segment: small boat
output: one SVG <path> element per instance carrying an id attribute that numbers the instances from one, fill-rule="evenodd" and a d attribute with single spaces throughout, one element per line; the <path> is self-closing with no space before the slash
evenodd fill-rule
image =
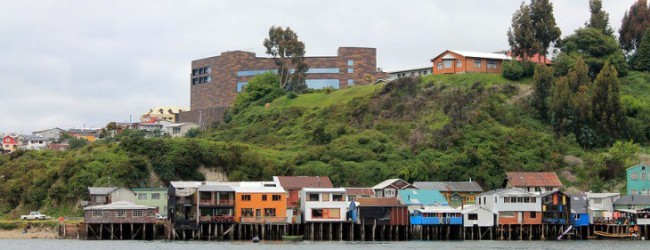
<path id="1" fill-rule="evenodd" d="M 257 236 L 255 236 L 252 238 L 252 242 L 255 243 L 259 243 L 260 242 L 260 238 Z"/>
<path id="2" fill-rule="evenodd" d="M 294 235 L 296 236 L 283 235 L 282 238 L 285 241 L 302 241 L 304 237 L 303 235 Z"/>
<path id="3" fill-rule="evenodd" d="M 622 233 L 624 234 L 617 234 L 609 233 L 601 231 L 594 231 L 594 234 L 601 237 L 608 238 L 636 238 L 636 235 L 634 234 Z"/>

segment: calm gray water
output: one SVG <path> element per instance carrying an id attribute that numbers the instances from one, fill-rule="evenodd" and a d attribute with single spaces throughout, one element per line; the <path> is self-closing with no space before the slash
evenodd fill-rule
<path id="1" fill-rule="evenodd" d="M 327 249 L 346 250 L 383 249 L 415 250 L 422 249 L 455 249 L 478 250 L 503 249 L 547 249 L 551 250 L 584 249 L 618 249 L 622 250 L 641 249 L 650 249 L 650 241 L 566 241 L 562 242 L 522 241 L 475 241 L 453 242 L 441 242 L 421 241 L 376 243 L 362 242 L 301 242 L 295 243 L 273 242 L 264 242 L 259 244 L 244 242 L 183 242 L 177 241 L 173 242 L 159 241 L 91 241 L 69 240 L 44 240 L 32 239 L 30 240 L 0 240 L 0 250 L 15 249 L 39 249 L 56 250 L 79 249 L 108 250 L 108 249 L 131 250 L 172 249 L 176 250 L 189 249 L 195 250 L 208 249 L 228 249 L 241 250 L 272 249 L 285 250 L 304 249 L 323 250 Z"/>

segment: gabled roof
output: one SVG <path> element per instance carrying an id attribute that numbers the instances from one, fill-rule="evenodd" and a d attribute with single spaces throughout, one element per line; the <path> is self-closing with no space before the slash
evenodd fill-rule
<path id="1" fill-rule="evenodd" d="M 419 189 L 423 189 L 436 190 L 443 192 L 482 192 L 483 190 L 477 182 L 414 182 L 413 185 Z"/>
<path id="2" fill-rule="evenodd" d="M 117 187 L 88 187 L 88 188 L 90 195 L 105 195 L 109 194 L 118 189 Z"/>
<path id="3" fill-rule="evenodd" d="M 493 53 L 481 52 L 477 52 L 458 50 L 447 50 L 430 60 L 433 61 L 442 56 L 447 56 L 449 52 L 465 57 L 478 58 L 492 59 L 501 60 L 509 60 L 512 58 L 502 53 Z M 449 59 L 454 59 L 449 57 L 444 57 L 442 58 Z"/>
<path id="4" fill-rule="evenodd" d="M 507 172 L 506 174 L 508 180 L 513 187 L 561 187 L 562 184 L 555 172 Z"/>
<path id="5" fill-rule="evenodd" d="M 110 204 L 85 207 L 84 210 L 142 210 L 155 209 L 155 207 L 154 207 L 139 205 L 130 202 L 124 201 L 118 201 Z"/>
<path id="6" fill-rule="evenodd" d="M 611 197 L 620 196 L 620 193 L 593 193 L 587 192 L 586 195 L 588 199 L 595 198 L 607 198 Z"/>
<path id="7" fill-rule="evenodd" d="M 398 194 L 402 203 L 406 205 L 421 205 L 425 206 L 436 205 L 448 205 L 448 201 L 445 198 L 438 190 L 399 190 Z"/>
<path id="8" fill-rule="evenodd" d="M 199 192 L 200 191 L 209 192 L 233 192 L 235 191 L 231 186 L 227 185 L 219 185 L 221 184 L 216 185 L 210 184 L 212 185 L 202 185 L 198 187 Z"/>
<path id="9" fill-rule="evenodd" d="M 648 163 L 642 162 L 644 163 L 640 163 L 636 165 L 630 167 L 625 170 L 629 170 L 640 166 L 650 166 L 650 163 Z"/>
<path id="10" fill-rule="evenodd" d="M 286 190 L 291 189 L 314 188 L 334 188 L 328 176 L 274 176 L 273 178 L 280 186 Z"/>
<path id="11" fill-rule="evenodd" d="M 503 188 L 505 189 L 500 189 L 492 190 L 479 194 L 479 196 L 492 195 L 500 195 L 519 194 L 527 196 L 537 196 L 534 194 L 526 191 L 522 189 L 516 188 Z"/>
<path id="12" fill-rule="evenodd" d="M 373 189 L 372 188 L 354 187 L 345 187 L 346 193 L 346 195 L 360 195 L 373 196 L 375 193 Z"/>
<path id="13" fill-rule="evenodd" d="M 570 206 L 572 211 L 570 212 L 575 213 L 583 213 L 581 214 L 587 213 L 588 204 L 587 201 L 588 200 L 586 195 L 574 195 L 570 197 Z"/>
<path id="14" fill-rule="evenodd" d="M 372 188 L 373 190 L 382 189 L 386 188 L 392 185 L 397 182 L 402 182 L 406 184 L 404 188 L 409 187 L 407 186 L 412 186 L 411 184 L 405 181 L 398 178 L 394 178 L 396 179 L 389 179 L 385 180 L 380 183 L 376 185 Z"/>
<path id="15" fill-rule="evenodd" d="M 613 204 L 618 205 L 650 205 L 650 196 L 646 195 L 624 195 Z"/>
<path id="16" fill-rule="evenodd" d="M 358 207 L 391 207 L 402 206 L 396 198 L 357 198 L 354 202 L 358 203 Z"/>
<path id="17" fill-rule="evenodd" d="M 347 191 L 343 188 L 305 188 L 302 190 L 308 193 L 344 193 Z"/>

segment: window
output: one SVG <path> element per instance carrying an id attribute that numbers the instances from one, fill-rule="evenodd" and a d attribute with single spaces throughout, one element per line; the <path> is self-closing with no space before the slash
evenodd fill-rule
<path id="1" fill-rule="evenodd" d="M 251 195 L 243 195 L 241 196 L 242 200 L 243 201 L 250 201 L 251 199 Z"/>
<path id="2" fill-rule="evenodd" d="M 241 92 L 248 83 L 249 82 L 238 82 L 237 85 L 237 92 Z"/>
<path id="3" fill-rule="evenodd" d="M 343 201 L 343 195 L 341 194 L 333 194 L 332 196 L 332 200 L 335 201 Z"/>
<path id="4" fill-rule="evenodd" d="M 126 217 L 126 211 L 124 210 L 116 210 L 116 217 Z"/>
<path id="5" fill-rule="evenodd" d="M 350 60 L 347 61 L 347 65 L 349 66 L 353 66 L 354 65 L 354 61 L 350 59 Z"/>
<path id="6" fill-rule="evenodd" d="M 483 204 L 486 204 L 486 197 L 483 197 Z"/>
<path id="7" fill-rule="evenodd" d="M 535 192 L 541 192 L 541 187 L 535 187 Z"/>
<path id="8" fill-rule="evenodd" d="M 347 71 L 347 73 L 354 73 L 354 69 L 352 68 L 348 68 Z"/>
<path id="9" fill-rule="evenodd" d="M 593 198 L 593 203 L 596 204 L 602 204 L 602 198 L 595 198 L 594 200 Z"/>
<path id="10" fill-rule="evenodd" d="M 532 219 L 536 218 L 537 213 L 535 212 L 530 212 L 530 218 L 534 218 Z"/>
<path id="11" fill-rule="evenodd" d="M 528 197 L 524 197 L 524 203 L 530 203 L 530 198 Z"/>
<path id="12" fill-rule="evenodd" d="M 133 217 L 143 217 L 143 211 L 141 210 L 133 210 L 132 213 Z"/>
<path id="13" fill-rule="evenodd" d="M 437 63 L 437 68 L 438 70 L 442 70 L 443 68 L 443 64 L 440 62 Z"/>
<path id="14" fill-rule="evenodd" d="M 353 86 L 354 84 L 354 80 L 352 79 L 348 79 L 347 82 L 348 86 Z"/>
<path id="15" fill-rule="evenodd" d="M 323 209 L 312 209 L 312 218 L 323 218 Z"/>
<path id="16" fill-rule="evenodd" d="M 241 211 L 241 216 L 244 217 L 252 217 L 253 215 L 253 209 L 251 208 L 242 208 Z"/>
<path id="17" fill-rule="evenodd" d="M 264 211 L 265 216 L 268 217 L 275 217 L 276 215 L 276 209 L 274 208 L 265 208 Z"/>
<path id="18" fill-rule="evenodd" d="M 500 217 L 515 217 L 515 212 L 499 212 Z"/>
<path id="19" fill-rule="evenodd" d="M 536 197 L 531 197 L 530 199 L 530 203 L 536 203 Z"/>
<path id="20" fill-rule="evenodd" d="M 279 195 L 272 195 L 272 200 L 275 201 L 280 201 L 281 200 L 281 196 Z"/>
<path id="21" fill-rule="evenodd" d="M 103 211 L 101 210 L 92 210 L 92 217 L 102 217 L 103 215 Z"/>
<path id="22" fill-rule="evenodd" d="M 478 214 L 473 213 L 469 213 L 471 214 L 468 214 L 468 220 L 478 220 Z"/>
<path id="23" fill-rule="evenodd" d="M 466 197 L 466 202 L 469 203 L 474 203 L 475 201 L 475 195 L 473 194 L 468 194 Z"/>
<path id="24" fill-rule="evenodd" d="M 330 201 L 330 194 L 328 193 L 323 193 L 322 196 L 322 201 Z"/>
<path id="25" fill-rule="evenodd" d="M 488 60 L 487 68 L 490 69 L 496 69 L 497 67 L 497 61 L 495 60 Z"/>
<path id="26" fill-rule="evenodd" d="M 384 191 L 384 197 L 395 197 L 395 189 L 387 189 L 385 190 Z"/>
<path id="27" fill-rule="evenodd" d="M 172 133 L 175 134 L 179 134 L 181 132 L 181 128 L 179 127 L 173 127 L 172 129 Z"/>
<path id="28" fill-rule="evenodd" d="M 323 74 L 328 73 L 332 74 L 336 74 L 340 73 L 339 68 L 311 68 L 306 71 L 307 74 Z"/>
<path id="29" fill-rule="evenodd" d="M 502 203 L 510 203 L 511 200 L 510 197 L 505 197 L 503 198 L 504 202 Z"/>
<path id="30" fill-rule="evenodd" d="M 517 203 L 523 203 L 523 197 L 517 197 Z"/>
<path id="31" fill-rule="evenodd" d="M 313 89 L 322 89 L 330 87 L 331 88 L 338 89 L 340 88 L 338 79 L 306 79 L 305 82 L 308 88 Z"/>
<path id="32" fill-rule="evenodd" d="M 267 195 L 262 195 L 262 201 L 267 201 Z"/>
<path id="33" fill-rule="evenodd" d="M 139 193 L 138 196 L 138 200 L 147 200 L 147 194 L 145 193 Z"/>
<path id="34" fill-rule="evenodd" d="M 476 68 L 481 68 L 481 60 L 479 59 L 475 59 L 474 62 Z"/>
<path id="35" fill-rule="evenodd" d="M 458 68 L 462 67 L 462 60 L 456 60 L 456 67 Z"/>
<path id="36" fill-rule="evenodd" d="M 152 193 L 151 198 L 153 200 L 159 200 L 160 198 L 160 193 Z"/>
<path id="37" fill-rule="evenodd" d="M 340 209 L 338 208 L 328 208 L 330 209 L 325 209 L 325 215 L 329 218 L 333 219 L 337 219 L 340 218 Z"/>
<path id="38" fill-rule="evenodd" d="M 269 72 L 273 73 L 277 73 L 277 69 L 267 69 L 265 70 L 251 70 L 239 71 L 237 72 L 237 76 L 253 76 L 263 74 Z"/>
<path id="39" fill-rule="evenodd" d="M 444 66 L 445 69 L 449 68 L 453 68 L 452 67 L 453 60 L 443 60 Z"/>
<path id="40" fill-rule="evenodd" d="M 319 194 L 309 194 L 308 199 L 308 201 L 319 201 Z"/>

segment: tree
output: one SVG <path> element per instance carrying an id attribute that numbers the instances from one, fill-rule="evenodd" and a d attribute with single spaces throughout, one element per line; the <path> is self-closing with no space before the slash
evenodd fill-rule
<path id="1" fill-rule="evenodd" d="M 520 7 L 513 15 L 511 28 L 510 28 L 507 33 L 508 40 L 513 56 L 522 58 L 526 61 L 531 56 L 538 52 L 541 44 L 536 39 L 531 17 L 531 8 L 523 2 Z"/>
<path id="2" fill-rule="evenodd" d="M 630 65 L 632 69 L 640 71 L 650 71 L 650 28 L 648 28 L 643 37 L 635 53 L 630 62 Z"/>
<path id="3" fill-rule="evenodd" d="M 539 65 L 541 66 L 536 67 L 535 72 L 533 77 L 535 82 L 533 83 L 534 89 L 534 93 L 532 99 L 532 105 L 539 113 L 542 120 L 547 121 L 549 108 L 548 101 L 553 82 L 553 69 L 544 65 Z"/>
<path id="4" fill-rule="evenodd" d="M 300 92 L 306 88 L 305 80 L 306 72 L 309 68 L 305 62 L 304 64 L 305 47 L 304 43 L 299 40 L 297 34 L 287 26 L 286 30 L 285 28 L 272 26 L 269 31 L 269 38 L 266 38 L 263 43 L 266 49 L 266 53 L 273 57 L 275 63 L 278 67 L 278 73 L 280 77 L 280 86 L 287 91 L 291 91 Z"/>
<path id="5" fill-rule="evenodd" d="M 576 59 L 578 55 L 584 58 L 585 62 L 589 67 L 589 75 L 593 78 L 598 74 L 605 63 L 607 61 L 614 66 L 621 76 L 626 75 L 628 71 L 624 53 L 613 36 L 604 34 L 601 30 L 594 28 L 587 27 L 576 30 L 575 33 L 562 39 L 560 46 L 561 51 Z"/>
<path id="6" fill-rule="evenodd" d="M 274 100 L 276 98 L 285 94 L 285 92 L 280 85 L 280 78 L 277 74 L 269 73 L 258 75 L 253 78 L 249 82 L 237 96 L 235 102 L 235 113 L 243 108 L 253 105 L 263 105 Z"/>
<path id="7" fill-rule="evenodd" d="M 550 100 L 549 110 L 550 114 L 551 122 L 554 132 L 558 135 L 565 135 L 569 133 L 572 129 L 572 118 L 571 97 L 572 97 L 568 82 L 566 77 L 560 77 L 555 83 L 552 89 L 552 96 Z"/>
<path id="8" fill-rule="evenodd" d="M 557 41 L 561 35 L 561 31 L 557 25 L 553 13 L 553 4 L 548 0 L 532 0 L 530 8 L 531 8 L 531 20 L 533 25 L 535 38 L 539 44 L 539 54 L 545 57 L 551 44 Z"/>
<path id="9" fill-rule="evenodd" d="M 626 12 L 622 20 L 622 24 L 619 30 L 619 42 L 622 48 L 629 53 L 635 51 L 639 45 L 646 29 L 650 26 L 650 8 L 648 5 L 646 0 L 639 0 L 631 6 L 629 11 Z"/>
<path id="10" fill-rule="evenodd" d="M 600 30 L 607 35 L 613 35 L 613 31 L 609 24 L 609 14 L 602 10 L 602 0 L 590 0 L 589 5 L 591 14 L 589 22 L 585 25 L 588 27 L 593 28 Z"/>
<path id="11" fill-rule="evenodd" d="M 586 148 L 589 148 L 595 145 L 596 141 L 596 136 L 592 125 L 594 125 L 592 109 L 592 101 L 590 93 L 590 82 L 589 85 L 580 85 L 572 99 L 573 113 L 575 117 L 574 120 L 574 133 L 579 144 Z"/>
<path id="12" fill-rule="evenodd" d="M 589 89 L 591 84 L 591 80 L 589 77 L 589 70 L 587 65 L 584 61 L 583 58 L 579 56 L 576 60 L 572 70 L 569 71 L 568 76 L 568 80 L 570 88 L 573 93 L 577 93 L 579 91 L 580 87 L 585 86 Z"/>
<path id="13" fill-rule="evenodd" d="M 616 68 L 607 61 L 594 81 L 594 92 L 592 102 L 592 106 L 594 119 L 598 121 L 596 129 L 601 142 L 609 146 L 614 139 L 619 137 L 625 121 L 625 112 L 620 100 L 620 84 Z"/>

